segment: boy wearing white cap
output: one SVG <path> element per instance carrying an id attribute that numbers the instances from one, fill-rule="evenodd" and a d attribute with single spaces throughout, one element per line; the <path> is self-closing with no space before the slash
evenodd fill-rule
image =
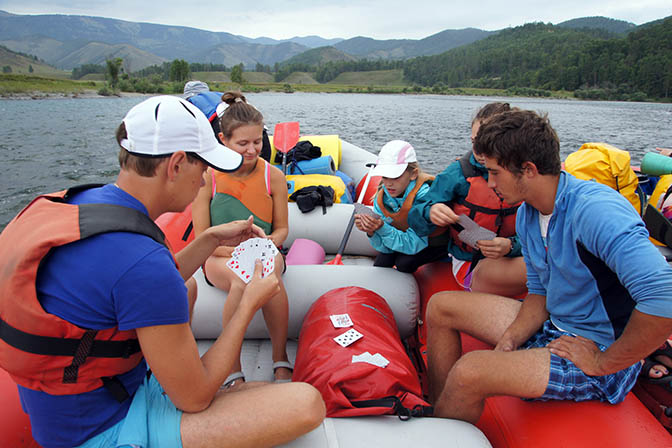
<path id="1" fill-rule="evenodd" d="M 415 272 L 419 266 L 448 256 L 444 246 L 431 246 L 427 236 L 419 236 L 408 226 L 407 219 L 408 212 L 416 199 L 423 197 L 429 189 L 428 184 L 434 178 L 420 171 L 414 147 L 408 143 L 400 140 L 393 140 L 382 146 L 375 168 L 371 171 L 371 176 L 383 176 L 374 204 L 375 215 L 362 213 L 355 216 L 355 224 L 359 230 L 366 232 L 372 245 L 379 253 L 374 263 L 375 266 L 386 267 L 396 266 L 397 270 L 404 272 Z"/>
<path id="2" fill-rule="evenodd" d="M 319 392 L 307 384 L 295 383 L 266 385 L 229 394 L 217 394 L 239 352 L 246 328 L 255 312 L 278 290 L 276 276 L 261 277 L 261 264 L 257 263 L 254 279 L 248 285 L 236 313 L 213 345 L 201 358 L 188 322 L 196 291 L 191 276 L 217 246 L 235 244 L 252 236 L 265 236 L 249 219 L 211 227 L 176 255 L 171 254 L 153 221 L 164 212 L 181 212 L 195 198 L 207 166 L 230 172 L 240 167 L 242 156 L 217 143 L 206 117 L 194 106 L 178 97 L 162 96 L 145 100 L 130 110 L 117 131 L 121 169 L 115 184 L 98 187 L 83 187 L 36 198 L 0 235 L 0 256 L 23 261 L 7 267 L 0 295 L 0 312 L 8 324 L 22 331 L 20 336 L 3 336 L 0 345 L 0 363 L 18 384 L 22 403 L 30 418 L 34 438 L 44 447 L 93 446 L 185 447 L 206 445 L 269 446 L 287 442 L 319 425 L 325 413 Z M 276 406 L 291 401 L 292 407 Z"/>

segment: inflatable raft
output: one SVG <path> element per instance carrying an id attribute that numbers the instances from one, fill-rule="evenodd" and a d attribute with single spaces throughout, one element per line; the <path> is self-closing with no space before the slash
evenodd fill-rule
<path id="1" fill-rule="evenodd" d="M 487 400 L 484 412 L 477 425 L 455 420 L 424 417 L 402 421 L 395 415 L 328 418 L 316 429 L 285 446 L 292 447 L 405 447 L 416 445 L 427 447 L 585 447 L 589 446 L 630 447 L 672 447 L 672 438 L 631 392 L 623 403 L 613 406 L 596 402 L 529 402 L 511 397 L 492 397 Z M 336 252 L 353 209 L 351 204 L 337 203 L 323 211 L 320 206 L 308 213 L 301 213 L 295 203 L 289 203 L 289 235 L 284 245 L 300 253 L 301 264 L 288 263 L 284 279 L 289 299 L 288 355 L 292 363 L 296 357 L 298 341 L 304 317 L 313 303 L 322 295 L 337 288 L 356 286 L 373 291 L 386 300 L 391 310 L 401 339 L 408 339 L 424 330 L 422 323 L 427 302 L 434 292 L 460 289 L 453 277 L 449 260 L 423 266 L 414 274 L 401 273 L 393 269 L 373 267 L 373 251 L 365 234 L 354 229 L 344 252 L 343 265 L 323 264 L 324 252 L 328 261 Z M 221 331 L 221 313 L 227 293 L 207 285 L 200 270 L 195 276 L 199 291 L 192 323 L 200 352 L 206 351 Z M 241 355 L 243 371 L 248 381 L 269 381 L 273 379 L 270 341 L 262 318 L 259 312 L 247 329 Z M 0 446 L 37 446 L 30 436 L 28 418 L 21 410 L 15 385 L 5 372 L 0 372 L 3 403 L 0 419 Z M 354 180 L 360 190 L 367 172 L 366 163 L 375 162 L 375 155 L 332 136 L 328 141 L 339 146 L 329 150 L 339 168 Z M 188 241 L 189 210 L 183 214 L 164 215 L 157 220 L 177 250 Z M 472 338 L 463 337 L 464 351 L 492 348 Z M 369 183 L 364 202 L 371 204 L 377 181 Z M 314 242 L 324 251 L 316 254 Z"/>

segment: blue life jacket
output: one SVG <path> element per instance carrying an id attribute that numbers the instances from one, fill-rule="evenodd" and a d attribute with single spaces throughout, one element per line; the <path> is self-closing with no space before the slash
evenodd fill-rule
<path id="1" fill-rule="evenodd" d="M 216 120 L 217 116 L 216 111 L 217 106 L 222 102 L 221 98 L 223 93 L 210 91 L 202 92 L 189 98 L 187 100 L 202 111 L 211 123 Z"/>

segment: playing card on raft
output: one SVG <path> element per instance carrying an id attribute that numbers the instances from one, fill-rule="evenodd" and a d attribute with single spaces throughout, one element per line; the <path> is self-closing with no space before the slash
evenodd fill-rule
<path id="1" fill-rule="evenodd" d="M 330 318 L 335 329 L 336 328 L 340 328 L 349 327 L 353 325 L 353 323 L 349 315 L 347 314 L 339 314 L 337 315 L 330 315 Z"/>
<path id="2" fill-rule="evenodd" d="M 472 220 L 467 215 L 460 215 L 459 217 L 458 224 L 462 226 L 463 230 L 458 233 L 458 238 L 465 243 L 472 247 L 476 248 L 478 240 L 491 240 L 496 237 L 496 233 L 480 226 Z"/>
<path id="3" fill-rule="evenodd" d="M 357 331 L 353 329 L 349 329 L 349 330 L 342 334 L 334 338 L 333 338 L 337 343 L 343 347 L 346 347 L 363 337 L 363 335 Z"/>

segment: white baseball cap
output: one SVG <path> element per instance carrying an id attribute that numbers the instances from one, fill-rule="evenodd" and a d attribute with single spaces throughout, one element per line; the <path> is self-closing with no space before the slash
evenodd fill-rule
<path id="1" fill-rule="evenodd" d="M 215 169 L 226 172 L 238 169 L 242 163 L 242 156 L 236 152 L 220 144 L 215 137 L 209 121 L 201 111 L 189 102 L 178 97 L 165 95 L 152 97 L 138 104 L 129 110 L 123 120 L 126 129 L 127 137 L 120 142 L 122 148 L 135 155 L 152 157 L 166 155 L 181 151 L 192 153 Z"/>
<path id="2" fill-rule="evenodd" d="M 392 179 L 397 178 L 403 174 L 407 167 L 409 162 L 417 162 L 416 154 L 412 145 L 407 142 L 399 140 L 393 140 L 384 145 L 381 149 L 376 163 L 376 167 L 372 170 L 372 176 L 380 176 Z"/>

